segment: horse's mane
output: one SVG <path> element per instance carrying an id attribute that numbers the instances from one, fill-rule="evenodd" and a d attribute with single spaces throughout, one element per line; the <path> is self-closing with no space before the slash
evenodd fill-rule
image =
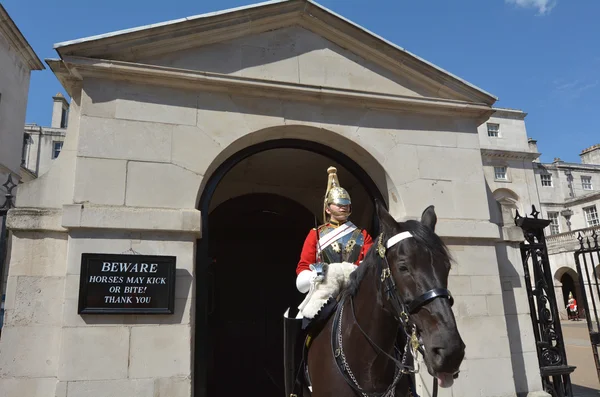
<path id="1" fill-rule="evenodd" d="M 431 253 L 434 258 L 451 263 L 452 259 L 448 248 L 438 235 L 433 232 L 430 228 L 415 220 L 409 220 L 402 223 L 404 231 L 410 231 L 419 245 L 423 246 Z M 378 279 L 382 271 L 381 262 L 377 252 L 377 246 L 382 234 L 379 234 L 360 265 L 355 271 L 350 274 L 350 278 L 347 286 L 342 293 L 345 295 L 356 296 L 362 281 L 371 268 L 376 267 L 376 275 Z"/>

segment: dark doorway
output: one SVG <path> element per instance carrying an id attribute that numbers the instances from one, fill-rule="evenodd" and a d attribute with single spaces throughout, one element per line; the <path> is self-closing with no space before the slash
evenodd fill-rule
<path id="1" fill-rule="evenodd" d="M 579 301 L 579 288 L 576 280 L 571 273 L 571 271 L 568 271 L 561 277 L 560 281 L 562 285 L 562 289 L 564 304 L 562 306 L 566 308 L 568 301 L 569 297 L 569 293 L 573 293 L 573 296 L 577 302 L 577 307 L 578 317 L 581 316 L 583 303 Z M 577 274 L 573 272 L 576 278 Z"/>
<path id="2" fill-rule="evenodd" d="M 283 378 L 283 335 L 282 316 L 287 307 L 291 306 L 294 311 L 303 298 L 295 286 L 295 269 L 305 237 L 314 223 L 314 215 L 304 207 L 293 200 L 272 194 L 249 194 L 231 199 L 219 205 L 209 216 L 209 252 L 213 261 L 209 269 L 208 326 L 209 354 L 207 391 L 209 397 L 243 395 L 256 392 L 265 397 L 279 397 L 284 395 Z"/>

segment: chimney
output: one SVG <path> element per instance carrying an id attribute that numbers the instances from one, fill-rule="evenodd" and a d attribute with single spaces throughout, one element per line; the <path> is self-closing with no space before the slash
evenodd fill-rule
<path id="1" fill-rule="evenodd" d="M 596 144 L 583 150 L 580 154 L 581 162 L 583 164 L 591 164 L 600 165 L 600 144 Z"/>
<path id="2" fill-rule="evenodd" d="M 53 128 L 66 128 L 68 116 L 69 104 L 63 95 L 59 92 L 53 98 L 53 106 L 51 126 Z"/>
<path id="3" fill-rule="evenodd" d="M 532 138 L 528 138 L 528 141 L 529 151 L 533 153 L 538 153 L 537 140 L 536 140 Z M 532 161 L 540 163 L 540 159 L 538 158 L 537 157 L 536 159 Z"/>

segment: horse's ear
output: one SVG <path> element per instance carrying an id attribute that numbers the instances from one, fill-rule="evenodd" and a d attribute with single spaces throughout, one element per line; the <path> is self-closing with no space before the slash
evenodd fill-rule
<path id="1" fill-rule="evenodd" d="M 397 223 L 384 206 L 378 199 L 375 202 L 376 211 L 378 218 L 380 222 L 380 231 L 384 233 L 388 238 L 394 234 L 394 230 L 397 225 Z"/>
<path id="2" fill-rule="evenodd" d="M 435 228 L 437 221 L 437 217 L 433 205 L 429 205 L 423 212 L 421 218 L 421 223 L 428 227 L 434 232 Z"/>

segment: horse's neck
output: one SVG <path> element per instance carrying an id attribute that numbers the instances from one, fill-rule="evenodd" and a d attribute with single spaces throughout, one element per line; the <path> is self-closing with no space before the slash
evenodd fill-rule
<path id="1" fill-rule="evenodd" d="M 378 286 L 381 284 L 375 267 L 372 267 L 364 276 L 354 299 L 354 305 L 356 320 L 362 329 L 374 343 L 387 353 L 393 356 L 393 350 L 398 328 L 398 324 L 390 312 L 383 308 L 384 298 L 379 291 Z M 363 353 L 369 354 L 369 358 L 373 365 L 381 364 L 386 366 L 393 363 L 378 351 L 371 347 L 369 343 L 358 327 L 354 327 L 352 331 L 352 337 L 355 342 L 366 346 L 366 349 L 361 349 Z"/>

